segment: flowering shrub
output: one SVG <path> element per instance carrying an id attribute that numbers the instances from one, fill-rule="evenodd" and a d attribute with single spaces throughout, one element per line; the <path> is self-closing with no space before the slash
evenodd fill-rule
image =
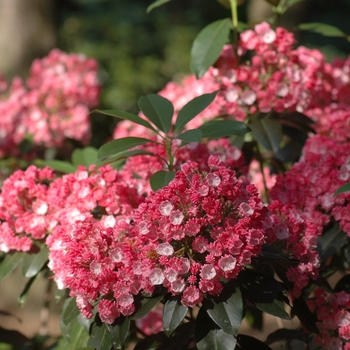
<path id="1" fill-rule="evenodd" d="M 296 42 L 292 33 L 264 22 L 242 32 L 231 45 L 226 43 L 232 26 L 237 31 L 237 20 L 234 10 L 232 24 L 226 19 L 211 23 L 196 37 L 191 55 L 193 75 L 184 78 L 181 84 L 171 82 L 159 93 L 141 97 L 139 101 L 140 115 L 119 111 L 96 111 L 122 119 L 114 131 L 114 139 L 96 150 L 91 147 L 74 150 L 70 162 L 49 159 L 17 164 L 24 168 L 9 173 L 1 188 L 0 199 L 0 279 L 4 278 L 20 264 L 24 275 L 30 279 L 23 295 L 27 293 L 38 274 L 42 272 L 57 284 L 57 297 L 64 298 L 61 320 L 62 338 L 50 348 L 92 349 L 103 350 L 132 348 L 141 349 L 270 349 L 270 344 L 283 339 L 291 348 L 297 343 L 308 349 L 350 349 L 349 209 L 350 149 L 349 104 L 349 58 L 327 63 L 320 50 L 295 47 Z M 28 138 L 37 146 L 61 148 L 65 138 L 74 138 L 87 144 L 89 135 L 88 110 L 98 104 L 99 85 L 96 80 L 96 61 L 54 50 L 45 58 L 34 62 L 26 86 L 16 78 L 8 94 L 0 103 L 4 117 L 0 123 L 0 152 L 3 157 L 20 155 L 17 146 Z M 296 317 L 300 322 L 298 329 L 278 329 L 262 341 L 241 333 L 242 320 L 246 315 L 256 325 L 262 318 L 262 312 L 287 320 Z M 211 54 L 203 58 L 203 45 Z M 7 82 L 1 81 L 0 87 L 5 91 Z M 2 330 L 11 338 L 13 333 Z"/>

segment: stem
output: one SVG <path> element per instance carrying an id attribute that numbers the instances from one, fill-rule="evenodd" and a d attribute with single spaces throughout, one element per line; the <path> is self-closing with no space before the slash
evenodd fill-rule
<path id="1" fill-rule="evenodd" d="M 232 17 L 233 30 L 234 38 L 234 49 L 235 55 L 238 61 L 238 46 L 239 42 L 238 29 L 238 19 L 237 4 L 237 0 L 230 0 L 231 9 Z"/>

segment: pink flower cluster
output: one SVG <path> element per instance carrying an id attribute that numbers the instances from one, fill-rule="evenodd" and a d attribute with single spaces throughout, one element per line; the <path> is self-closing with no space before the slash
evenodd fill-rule
<path id="1" fill-rule="evenodd" d="M 151 194 L 135 210 L 131 221 L 124 217 L 116 217 L 114 221 L 92 221 L 91 217 L 83 221 L 77 221 L 71 225 L 60 225 L 48 236 L 47 243 L 50 249 L 50 267 L 54 273 L 54 278 L 60 288 L 69 288 L 71 296 L 76 296 L 79 308 L 86 317 L 91 317 L 93 305 L 97 303 L 98 312 L 103 322 L 112 323 L 120 314 L 129 315 L 135 311 L 134 296 L 143 293 L 152 294 L 156 287 L 162 286 L 174 295 L 180 295 L 183 304 L 190 307 L 199 304 L 203 299 L 205 293 L 219 295 L 225 281 L 235 278 L 244 267 L 251 262 L 252 258 L 258 255 L 265 240 L 264 228 L 266 224 L 268 210 L 263 204 L 254 185 L 248 185 L 238 181 L 234 172 L 224 165 L 218 158 L 211 156 L 208 161 L 209 172 L 200 172 L 196 163 L 189 161 L 183 164 L 170 184 Z"/>
<path id="2" fill-rule="evenodd" d="M 34 60 L 26 85 L 18 78 L 14 79 L 8 92 L 0 97 L 0 112 L 2 116 L 0 123 L 0 156 L 17 155 L 19 150 L 18 146 L 24 139 L 28 138 L 33 141 L 35 145 L 42 145 L 46 147 L 60 147 L 65 139 L 70 138 L 78 140 L 86 144 L 90 137 L 90 126 L 89 109 L 97 106 L 100 92 L 100 87 L 97 77 L 97 62 L 82 55 L 72 54 L 67 54 L 55 48 L 46 58 Z M 6 85 L 2 83 L 2 92 Z"/>
<path id="3" fill-rule="evenodd" d="M 344 291 L 333 294 L 329 294 L 319 288 L 315 292 L 315 297 L 307 301 L 309 307 L 312 313 L 316 313 L 318 321 L 317 326 L 320 332 L 315 337 L 316 344 L 328 350 L 350 350 L 350 295 Z"/>
<path id="4" fill-rule="evenodd" d="M 303 288 L 307 286 L 310 280 L 314 280 L 318 278 L 319 274 L 319 256 L 316 250 L 317 245 L 316 242 L 317 238 L 322 232 L 310 221 L 302 217 L 295 206 L 288 204 L 283 205 L 280 201 L 273 201 L 268 207 L 271 213 L 271 227 L 267 228 L 266 233 L 266 242 L 274 245 L 281 250 L 292 260 L 298 261 L 295 266 L 289 267 L 286 274 L 287 280 L 293 284 L 290 293 L 293 298 L 300 297 Z"/>
<path id="5" fill-rule="evenodd" d="M 6 252 L 10 250 L 30 251 L 34 240 L 44 240 L 47 234 L 62 226 L 69 225 L 75 222 L 87 219 L 105 222 L 114 227 L 116 215 L 129 218 L 132 214 L 134 209 L 143 201 L 143 197 L 137 195 L 136 190 L 128 186 L 117 172 L 108 166 L 100 168 L 98 172 L 90 173 L 84 167 L 80 167 L 75 173 L 66 175 L 60 178 L 56 178 L 51 168 L 39 169 L 31 165 L 26 171 L 18 170 L 5 181 L 0 194 L 0 250 Z"/>
<path id="6" fill-rule="evenodd" d="M 345 231 L 350 237 L 350 226 L 349 205 L 350 193 L 344 193 L 335 197 L 334 194 L 340 187 L 349 181 L 350 177 L 350 166 L 348 165 L 350 150 L 350 142 L 340 143 L 328 136 L 316 135 L 313 137 L 309 138 L 303 150 L 303 154 L 301 160 L 293 165 L 284 175 L 278 175 L 275 186 L 270 193 L 271 198 L 280 200 L 284 204 L 295 205 L 301 215 L 315 224 L 318 230 L 322 231 L 332 220 L 339 221 L 341 229 Z"/>

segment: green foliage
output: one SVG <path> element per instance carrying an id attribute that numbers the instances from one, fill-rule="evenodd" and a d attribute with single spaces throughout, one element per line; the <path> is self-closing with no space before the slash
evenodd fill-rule
<path id="1" fill-rule="evenodd" d="M 188 311 L 188 307 L 184 306 L 180 301 L 180 298 L 177 296 L 171 296 L 166 302 L 164 306 L 163 315 L 163 321 L 164 333 L 169 337 L 174 330 L 178 327 L 183 320 L 186 315 Z"/>
<path id="2" fill-rule="evenodd" d="M 156 191 L 161 188 L 168 185 L 174 178 L 175 177 L 175 173 L 171 171 L 167 171 L 161 170 L 153 174 L 150 180 L 150 184 L 153 191 Z"/>

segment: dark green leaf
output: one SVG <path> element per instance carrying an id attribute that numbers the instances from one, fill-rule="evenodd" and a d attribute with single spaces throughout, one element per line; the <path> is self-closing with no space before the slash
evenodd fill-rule
<path id="1" fill-rule="evenodd" d="M 72 350 L 75 349 L 82 348 L 86 347 L 87 344 L 89 339 L 89 335 L 82 325 L 78 322 L 72 322 L 71 327 L 69 341 Z"/>
<path id="2" fill-rule="evenodd" d="M 340 250 L 347 241 L 348 237 L 344 231 L 339 228 L 339 224 L 335 224 L 332 228 L 327 231 L 321 236 L 318 237 L 317 242 L 317 250 L 320 256 L 321 263 L 323 262 Z"/>
<path id="3" fill-rule="evenodd" d="M 197 36 L 194 41 L 191 50 L 191 56 L 190 67 L 192 72 L 199 78 L 203 76 L 211 65 L 213 65 L 219 57 L 223 47 L 227 42 L 232 25 L 230 19 L 222 19 L 214 22 L 205 27 Z"/>
<path id="4" fill-rule="evenodd" d="M 260 252 L 259 258 L 263 259 L 272 260 L 288 260 L 285 253 L 273 246 L 268 244 L 263 244 L 261 254 Z"/>
<path id="5" fill-rule="evenodd" d="M 161 301 L 165 294 L 165 291 L 162 291 L 160 294 L 152 297 L 147 297 L 143 296 L 139 297 L 140 298 L 135 297 L 135 304 L 137 309 L 135 313 L 132 315 L 131 319 L 134 320 L 138 319 L 144 316 L 154 307 Z"/>
<path id="6" fill-rule="evenodd" d="M 75 172 L 78 168 L 72 164 L 68 162 L 57 160 L 49 160 L 47 161 L 39 159 L 36 159 L 34 162 L 35 165 L 39 167 L 49 166 L 55 170 L 66 174 Z"/>
<path id="7" fill-rule="evenodd" d="M 161 333 L 154 334 L 149 336 L 138 342 L 134 350 L 156 350 L 160 349 L 159 345 L 161 345 L 165 342 L 167 338 L 163 332 L 159 332 Z"/>
<path id="8" fill-rule="evenodd" d="M 66 296 L 67 292 L 67 290 L 65 289 L 56 289 L 55 296 L 55 301 L 58 302 L 64 297 Z"/>
<path id="9" fill-rule="evenodd" d="M 230 292 L 227 296 L 223 293 L 218 297 L 208 299 L 203 302 L 203 305 L 206 310 L 208 314 L 217 325 L 225 332 L 234 336 L 238 334 L 238 330 L 241 324 L 243 316 L 243 301 L 241 293 L 238 288 L 234 293 Z"/>
<path id="10" fill-rule="evenodd" d="M 177 328 L 182 321 L 186 315 L 188 311 L 188 307 L 184 306 L 180 301 L 179 296 L 169 297 L 164 306 L 163 315 L 163 325 L 165 334 L 169 337 L 173 331 Z"/>
<path id="11" fill-rule="evenodd" d="M 174 108 L 171 102 L 167 99 L 159 95 L 151 94 L 152 95 L 143 96 L 139 99 L 138 104 L 139 107 L 146 117 L 164 133 L 168 133 L 170 130 L 172 120 L 174 112 Z"/>
<path id="12" fill-rule="evenodd" d="M 26 343 L 30 341 L 26 336 L 17 331 L 13 330 L 3 329 L 5 328 L 0 327 L 0 342 L 3 343 L 10 344 L 16 346 L 22 346 Z"/>
<path id="13" fill-rule="evenodd" d="M 243 135 L 250 131 L 250 128 L 244 123 L 232 120 L 220 120 L 216 121 L 211 121 L 206 123 L 199 128 L 203 134 L 202 138 L 219 138 L 234 135 L 242 136 Z"/>
<path id="14" fill-rule="evenodd" d="M 148 122 L 144 119 L 134 114 L 126 112 L 115 110 L 102 110 L 104 111 L 98 110 L 93 111 L 95 112 L 119 118 L 126 120 L 132 121 L 133 123 L 141 125 L 155 132 L 156 131 L 154 127 Z"/>
<path id="15" fill-rule="evenodd" d="M 196 325 L 196 338 L 198 350 L 230 350 L 234 349 L 237 341 L 235 337 L 231 334 L 226 333 L 211 319 L 203 307 L 199 311 L 197 318 Z"/>
<path id="16" fill-rule="evenodd" d="M 337 292 L 344 291 L 349 294 L 350 294 L 350 275 L 347 275 L 342 278 L 341 278 L 337 284 L 334 289 L 334 292 Z"/>
<path id="17" fill-rule="evenodd" d="M 179 112 L 176 120 L 175 127 L 175 132 L 181 130 L 186 124 L 200 113 L 212 103 L 217 95 L 218 91 L 214 91 L 216 92 L 201 95 L 193 99 L 186 104 Z"/>
<path id="18" fill-rule="evenodd" d="M 106 324 L 102 323 L 98 322 L 100 323 L 95 323 L 92 327 L 91 337 L 90 338 L 87 345 L 96 349 L 97 350 L 110 350 L 112 346 L 112 340 L 113 342 L 112 336 L 108 329 Z"/>
<path id="19" fill-rule="evenodd" d="M 29 279 L 29 280 L 26 284 L 22 292 L 19 297 L 18 296 L 17 302 L 21 307 L 24 306 L 25 303 L 30 289 L 37 279 L 39 275 L 40 274 L 36 274 L 36 275 Z"/>
<path id="20" fill-rule="evenodd" d="M 120 316 L 120 317 L 116 319 L 114 323 L 112 325 L 108 324 L 106 324 L 107 329 L 110 333 L 112 338 L 114 348 L 120 350 L 118 349 L 123 349 L 123 345 L 127 337 L 130 326 L 130 318 L 128 317 Z"/>
<path id="21" fill-rule="evenodd" d="M 281 148 L 275 153 L 275 158 L 283 162 L 288 162 L 292 163 L 298 161 L 300 157 L 302 150 L 302 144 L 294 140 L 291 140 L 288 142 Z"/>
<path id="22" fill-rule="evenodd" d="M 193 342 L 195 333 L 195 322 L 186 322 L 177 327 L 171 335 L 171 336 L 164 341 L 164 349 L 169 350 L 180 350 L 187 349 L 189 344 Z"/>
<path id="23" fill-rule="evenodd" d="M 152 176 L 150 179 L 150 184 L 153 191 L 157 191 L 157 190 L 166 186 L 174 179 L 175 175 L 175 173 L 173 172 L 161 170 L 152 175 Z"/>
<path id="24" fill-rule="evenodd" d="M 350 183 L 346 183 L 348 184 L 345 184 L 339 188 L 338 189 L 335 193 L 334 196 L 336 196 L 342 193 L 344 193 L 350 191 Z"/>
<path id="25" fill-rule="evenodd" d="M 199 129 L 192 129 L 194 130 L 189 130 L 177 136 L 176 138 L 181 140 L 187 143 L 190 142 L 196 142 L 200 143 L 202 139 L 202 131 Z"/>
<path id="26" fill-rule="evenodd" d="M 22 275 L 28 278 L 35 276 L 44 266 L 48 260 L 48 254 L 49 250 L 48 249 L 45 245 L 41 245 L 40 247 L 40 251 L 38 253 L 34 254 L 25 254 L 22 261 Z"/>
<path id="27" fill-rule="evenodd" d="M 153 9 L 162 5 L 166 3 L 172 1 L 170 0 L 157 0 L 147 7 L 147 13 L 148 13 L 153 10 Z"/>
<path id="28" fill-rule="evenodd" d="M 305 335 L 303 330 L 301 329 L 296 329 L 298 330 L 292 329 L 279 329 L 268 335 L 266 342 L 267 344 L 271 344 L 279 341 L 283 341 L 283 342 L 295 339 L 303 339 L 304 335 Z"/>
<path id="29" fill-rule="evenodd" d="M 272 350 L 269 346 L 257 339 L 248 335 L 239 334 L 237 337 L 237 348 L 236 346 L 235 350 L 243 349 L 242 350 L 254 349 L 265 350 Z"/>
<path id="30" fill-rule="evenodd" d="M 67 298 L 64 303 L 62 309 L 60 324 L 62 334 L 65 338 L 69 340 L 70 336 L 70 332 L 72 327 L 72 324 L 78 323 L 77 320 L 78 315 L 79 316 L 80 312 L 76 304 L 75 298 Z"/>
<path id="31" fill-rule="evenodd" d="M 319 334 L 319 331 L 317 325 L 317 317 L 316 313 L 310 311 L 310 310 L 306 303 L 303 299 L 299 298 L 295 298 L 293 301 L 293 306 L 292 311 L 299 319 L 306 328 L 311 332 L 316 333 L 314 334 Z"/>
<path id="32" fill-rule="evenodd" d="M 86 147 L 82 149 L 76 149 L 73 151 L 72 158 L 72 162 L 75 166 L 82 165 L 86 167 L 88 169 L 90 165 L 98 163 L 97 162 L 97 149 L 96 149 L 92 147 Z"/>
<path id="33" fill-rule="evenodd" d="M 285 311 L 284 304 L 283 302 L 276 299 L 273 302 L 269 303 L 256 303 L 256 307 L 260 309 L 260 310 L 277 317 L 288 320 L 290 319 L 290 315 Z"/>
<path id="34" fill-rule="evenodd" d="M 282 129 L 280 121 L 278 119 L 272 118 L 266 115 L 263 117 L 260 115 L 255 115 L 250 118 L 249 126 L 253 135 L 257 142 L 263 146 L 267 150 L 272 151 L 276 153 L 280 149 L 280 145 L 283 137 Z"/>
<path id="35" fill-rule="evenodd" d="M 21 262 L 25 253 L 20 252 L 16 252 L 12 254 L 11 253 L 7 253 L 4 259 L 1 263 L 0 268 L 0 281 L 9 275 L 12 271 L 16 270 L 15 269 Z"/>
<path id="36" fill-rule="evenodd" d="M 312 23 L 305 23 L 299 24 L 298 29 L 303 30 L 309 31 L 320 34 L 324 36 L 331 37 L 346 37 L 346 34 L 338 28 L 334 26 L 328 24 L 322 23 L 314 22 Z"/>
<path id="37" fill-rule="evenodd" d="M 119 154 L 125 151 L 127 151 L 133 148 L 153 141 L 144 138 L 132 137 L 125 137 L 127 138 L 122 138 L 114 140 L 111 141 L 102 146 L 98 151 L 97 156 L 98 162 L 105 160 L 108 158 L 114 157 Z"/>

